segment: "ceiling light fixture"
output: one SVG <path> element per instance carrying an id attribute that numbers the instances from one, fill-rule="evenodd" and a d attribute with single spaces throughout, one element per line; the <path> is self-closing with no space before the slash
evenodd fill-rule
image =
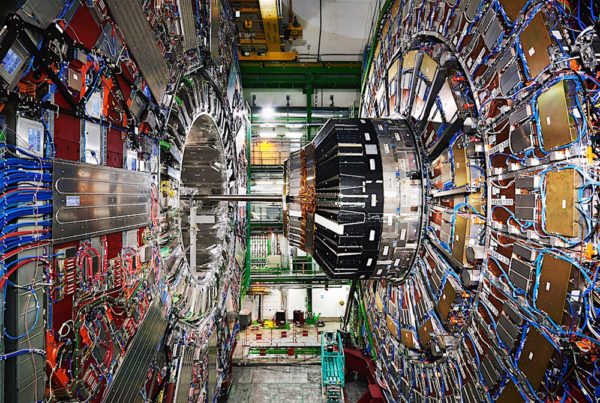
<path id="1" fill-rule="evenodd" d="M 273 131 L 263 131 L 259 133 L 259 136 L 262 138 L 275 138 L 277 135 L 277 133 Z"/>
<path id="2" fill-rule="evenodd" d="M 303 133 L 301 132 L 287 132 L 286 135 L 286 137 L 294 139 L 299 139 L 303 137 Z"/>
<path id="3" fill-rule="evenodd" d="M 275 115 L 275 112 L 273 108 L 269 106 L 265 107 L 264 106 L 261 110 L 261 116 L 264 121 L 269 121 L 273 119 Z"/>

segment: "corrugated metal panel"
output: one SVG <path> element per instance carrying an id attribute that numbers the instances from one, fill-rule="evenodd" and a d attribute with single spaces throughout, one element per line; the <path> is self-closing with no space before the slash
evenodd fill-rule
<path id="1" fill-rule="evenodd" d="M 198 39 L 195 27 L 192 0 L 179 0 L 179 10 L 180 12 L 184 38 L 184 48 L 187 52 L 187 50 L 194 49 L 198 47 Z"/>
<path id="2" fill-rule="evenodd" d="M 156 100 L 160 101 L 164 94 L 169 78 L 169 69 L 165 60 L 156 42 L 151 28 L 145 16 L 139 1 L 135 0 L 107 0 L 108 7 L 112 15 L 123 35 L 129 50 L 135 60 L 148 84 L 149 88 Z"/>
<path id="3" fill-rule="evenodd" d="M 192 379 L 194 363 L 194 348 L 186 348 L 183 357 L 182 361 L 180 364 L 178 380 L 177 391 L 175 402 L 178 403 L 187 402 L 190 390 Z"/>
<path id="4" fill-rule="evenodd" d="M 54 242 L 63 242 L 143 227 L 150 223 L 151 185 L 151 177 L 149 173 L 138 172 L 74 162 L 55 160 L 53 167 L 53 223 L 52 232 Z"/>
<path id="5" fill-rule="evenodd" d="M 134 402 L 141 401 L 140 391 L 144 384 L 149 366 L 157 351 L 160 342 L 166 328 L 167 323 L 162 314 L 158 297 L 152 305 L 142 324 L 136 334 L 128 349 L 124 360 L 119 369 L 115 375 L 109 391 L 104 401 L 107 402 Z"/>

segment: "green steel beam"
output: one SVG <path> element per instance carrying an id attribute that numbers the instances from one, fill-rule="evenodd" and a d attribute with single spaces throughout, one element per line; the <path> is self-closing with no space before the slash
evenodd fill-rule
<path id="1" fill-rule="evenodd" d="M 310 78 L 304 75 L 279 75 L 259 74 L 261 75 L 243 76 L 242 80 L 244 88 L 293 88 L 304 89 L 307 83 L 310 82 Z M 359 89 L 361 81 L 360 75 L 352 75 L 350 76 L 326 76 L 316 77 L 312 79 L 312 87 L 316 89 Z"/>
<path id="2" fill-rule="evenodd" d="M 253 228 L 260 228 L 269 227 L 278 228 L 282 228 L 283 224 L 282 222 L 268 221 L 269 222 L 259 221 L 251 221 L 250 223 L 250 227 Z"/>
<path id="3" fill-rule="evenodd" d="M 268 277 L 251 277 L 251 283 L 260 284 L 328 284 L 331 286 L 334 285 L 343 285 L 344 283 L 340 281 L 330 280 L 326 276 L 322 275 L 309 277 L 299 278 L 293 275 L 289 276 L 281 274 L 283 275 L 272 275 Z"/>
<path id="4" fill-rule="evenodd" d="M 312 78 L 312 73 L 306 76 L 309 80 L 306 84 L 305 90 L 307 102 L 306 103 L 306 114 L 307 122 L 309 125 L 312 123 L 312 107 L 313 99 L 312 101 L 313 87 L 315 84 L 315 80 L 310 78 Z M 312 140 L 312 131 L 310 126 L 308 128 L 308 141 Z"/>
<path id="5" fill-rule="evenodd" d="M 306 89 L 309 85 L 312 89 L 329 88 L 338 88 L 359 89 L 362 71 L 361 64 L 352 62 L 345 63 L 267 63 L 246 62 L 240 64 L 243 88 L 301 88 Z"/>
<path id="6" fill-rule="evenodd" d="M 272 348 L 264 349 L 264 354 L 288 354 L 289 349 L 293 349 L 295 355 L 319 355 L 321 352 L 321 346 L 317 346 L 313 347 L 297 346 L 286 348 Z M 250 349 L 248 353 L 254 355 L 261 354 L 261 349 L 257 348 L 253 348 L 255 349 Z M 265 328 L 264 330 L 269 330 Z"/>
<path id="7" fill-rule="evenodd" d="M 362 64 L 358 62 L 344 62 L 312 63 L 299 63 L 295 62 L 285 63 L 272 63 L 240 62 L 240 72 L 242 76 L 247 75 L 304 75 L 311 72 L 314 76 L 357 75 L 361 75 Z"/>

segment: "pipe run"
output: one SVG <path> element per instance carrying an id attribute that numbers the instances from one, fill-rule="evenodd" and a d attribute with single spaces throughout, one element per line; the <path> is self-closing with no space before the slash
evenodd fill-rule
<path id="1" fill-rule="evenodd" d="M 209 195 L 195 195 L 193 199 L 200 200 L 214 201 L 247 202 L 264 202 L 283 203 L 283 196 L 274 194 L 270 195 L 266 194 L 255 194 L 251 195 L 245 194 L 236 195 L 214 194 Z"/>

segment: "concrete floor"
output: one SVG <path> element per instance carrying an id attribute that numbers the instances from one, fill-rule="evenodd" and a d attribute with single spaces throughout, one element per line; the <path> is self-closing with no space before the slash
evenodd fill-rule
<path id="1" fill-rule="evenodd" d="M 326 403 L 325 399 L 321 392 L 321 359 L 320 354 L 291 356 L 284 354 L 270 354 L 263 356 L 256 354 L 249 354 L 250 350 L 255 349 L 313 347 L 321 345 L 321 339 L 320 332 L 339 329 L 339 321 L 326 322 L 326 326 L 318 329 L 313 326 L 295 327 L 284 332 L 280 329 L 265 329 L 261 328 L 247 329 L 242 332 L 233 356 L 233 377 L 227 402 L 237 403 Z M 346 403 L 355 403 L 367 389 L 367 382 L 351 373 L 347 378 L 345 390 Z M 305 336 L 301 335 L 303 330 L 309 333 Z"/>
<path id="2" fill-rule="evenodd" d="M 232 382 L 227 402 L 235 403 L 325 403 L 326 399 L 321 393 L 321 365 L 261 365 L 259 366 L 234 366 Z M 351 373 L 347 378 L 345 390 L 346 403 L 352 403 L 357 401 L 367 389 L 367 381 Z"/>
<path id="3" fill-rule="evenodd" d="M 234 367 L 232 384 L 227 402 L 242 403 L 278 403 L 282 402 L 289 403 L 295 402 L 310 403 L 321 403 L 326 401 L 321 394 L 321 365 L 294 365 L 286 366 L 273 365 L 269 366 Z"/>

